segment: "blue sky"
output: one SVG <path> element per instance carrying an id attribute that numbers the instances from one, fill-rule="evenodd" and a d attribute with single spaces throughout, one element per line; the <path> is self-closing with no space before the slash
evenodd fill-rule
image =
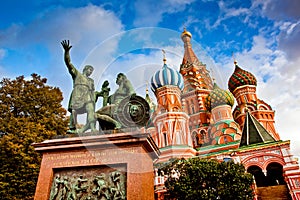
<path id="1" fill-rule="evenodd" d="M 169 66 L 179 69 L 183 54 L 183 44 L 179 36 L 185 27 L 193 34 L 192 44 L 195 52 L 200 60 L 205 63 L 222 88 L 227 90 L 227 82 L 234 69 L 233 63 L 232 52 L 241 67 L 253 73 L 258 80 L 257 94 L 259 98 L 270 104 L 276 112 L 276 127 L 283 140 L 291 139 L 293 153 L 300 156 L 300 131 L 298 127 L 300 111 L 300 0 L 225 0 L 221 1 L 205 0 L 171 0 L 153 1 L 148 0 L 126 1 L 53 0 L 35 1 L 3 0 L 0 7 L 0 78 L 14 78 L 21 75 L 28 77 L 33 73 L 37 73 L 48 79 L 48 84 L 61 88 L 65 99 L 62 105 L 66 107 L 72 86 L 72 81 L 63 61 L 63 51 L 59 42 L 64 39 L 69 39 L 73 47 L 71 51 L 72 62 L 78 69 L 82 69 L 85 64 L 92 64 L 95 68 L 93 75 L 98 91 L 105 79 L 109 79 L 112 92 L 116 86 L 114 82 L 117 72 L 125 72 L 132 81 L 140 95 L 144 95 L 145 88 L 153 73 L 162 66 L 162 56 L 161 49 L 165 49 Z"/>

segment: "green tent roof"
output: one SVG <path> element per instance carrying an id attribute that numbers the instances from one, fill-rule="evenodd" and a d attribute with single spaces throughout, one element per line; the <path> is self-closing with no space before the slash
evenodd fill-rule
<path id="1" fill-rule="evenodd" d="M 240 142 L 240 147 L 259 143 L 274 142 L 275 140 L 265 128 L 255 117 L 250 114 L 250 112 L 247 112 L 243 130 L 242 135 Z"/>

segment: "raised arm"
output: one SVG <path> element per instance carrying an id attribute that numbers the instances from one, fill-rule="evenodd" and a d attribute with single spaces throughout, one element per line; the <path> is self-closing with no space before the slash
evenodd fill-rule
<path id="1" fill-rule="evenodd" d="M 63 40 L 61 43 L 61 44 L 65 51 L 64 54 L 64 60 L 67 67 L 72 76 L 75 75 L 76 75 L 76 71 L 77 71 L 76 69 L 71 62 L 70 53 L 69 53 L 71 48 L 73 47 L 70 44 L 69 40 Z"/>

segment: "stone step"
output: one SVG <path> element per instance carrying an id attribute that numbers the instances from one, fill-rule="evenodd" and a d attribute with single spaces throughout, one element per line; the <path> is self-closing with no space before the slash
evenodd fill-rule
<path id="1" fill-rule="evenodd" d="M 286 185 L 277 185 L 277 186 L 259 187 L 257 188 L 257 192 L 258 200 L 289 200 L 291 199 L 289 193 L 289 191 Z"/>

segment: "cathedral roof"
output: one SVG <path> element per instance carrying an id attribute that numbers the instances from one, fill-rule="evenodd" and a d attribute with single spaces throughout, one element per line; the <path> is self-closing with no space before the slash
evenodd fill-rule
<path id="1" fill-rule="evenodd" d="M 155 90 L 163 86 L 169 85 L 178 86 L 181 91 L 184 87 L 184 83 L 182 75 L 179 72 L 172 68 L 168 67 L 166 63 L 164 63 L 163 67 L 152 76 L 151 81 L 151 88 L 154 93 L 155 91 Z M 165 62 L 165 59 L 164 60 Z"/>
<path id="2" fill-rule="evenodd" d="M 228 87 L 230 91 L 231 92 L 232 92 L 238 87 L 246 85 L 257 85 L 257 81 L 254 75 L 247 71 L 242 69 L 238 66 L 236 62 L 235 63 L 235 70 L 233 74 L 231 76 L 228 82 Z"/>
<path id="3" fill-rule="evenodd" d="M 229 105 L 232 107 L 234 103 L 234 97 L 231 92 L 224 90 L 218 87 L 218 86 L 215 82 L 213 88 L 213 89 L 210 93 L 206 98 L 205 104 L 207 109 L 210 110 L 215 107 L 221 105 Z"/>
<path id="4" fill-rule="evenodd" d="M 191 41 L 192 34 L 185 29 L 184 30 L 181 35 L 181 38 L 184 43 L 184 55 L 181 66 L 180 67 L 180 72 L 190 84 L 196 87 L 203 89 L 212 89 L 213 85 L 210 75 L 206 68 L 206 65 L 199 61 L 192 48 Z"/>
<path id="5" fill-rule="evenodd" d="M 246 112 L 246 116 L 244 124 L 244 129 L 243 127 L 242 135 L 240 143 L 240 147 L 245 146 L 247 146 L 253 144 L 270 142 L 274 142 L 275 140 L 270 134 L 264 127 L 255 117 L 250 114 L 250 112 Z"/>

